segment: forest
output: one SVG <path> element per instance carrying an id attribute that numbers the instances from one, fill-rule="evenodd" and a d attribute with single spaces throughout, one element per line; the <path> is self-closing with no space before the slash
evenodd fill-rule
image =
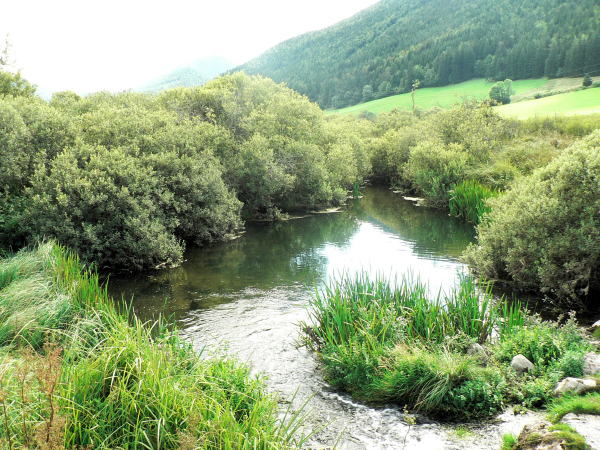
<path id="1" fill-rule="evenodd" d="M 259 74 L 287 84 L 324 108 L 339 108 L 410 91 L 416 79 L 421 87 L 442 86 L 468 80 L 474 77 L 484 77 L 490 80 L 567 77 L 600 74 L 600 30 L 597 18 L 600 13 L 600 3 L 596 0 L 573 1 L 551 0 L 502 0 L 452 1 L 436 0 L 413 2 L 406 0 L 383 0 L 358 14 L 331 27 L 299 36 L 277 45 L 260 56 L 237 68 L 249 74 Z"/>

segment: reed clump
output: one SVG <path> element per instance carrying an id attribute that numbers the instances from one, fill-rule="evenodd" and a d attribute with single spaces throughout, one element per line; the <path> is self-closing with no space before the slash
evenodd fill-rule
<path id="1" fill-rule="evenodd" d="M 0 360 L 0 440 L 11 450 L 27 448 L 52 449 L 95 448 L 162 449 L 190 448 L 211 449 L 237 449 L 298 448 L 306 437 L 299 435 L 299 413 L 289 413 L 281 419 L 277 399 L 267 394 L 263 379 L 250 375 L 250 368 L 222 355 L 203 360 L 194 351 L 191 344 L 182 340 L 177 332 L 162 319 L 154 323 L 143 323 L 128 311 L 118 311 L 94 272 L 81 266 L 76 255 L 53 243 L 44 243 L 0 262 L 0 309 L 10 312 L 2 317 L 3 340 L 0 345 L 4 356 Z M 27 320 L 14 320 L 21 312 L 12 294 L 20 285 L 31 286 L 31 292 L 45 292 L 47 304 L 55 305 L 58 297 L 66 306 L 57 314 L 44 302 L 41 293 L 24 306 L 28 311 Z"/>
<path id="2" fill-rule="evenodd" d="M 454 186 L 449 203 L 450 214 L 476 224 L 481 222 L 485 214 L 489 214 L 491 209 L 486 203 L 486 199 L 498 197 L 501 192 L 497 189 L 492 189 L 479 183 L 474 180 L 463 180 L 462 182 Z"/>
<path id="3" fill-rule="evenodd" d="M 393 402 L 428 413 L 448 418 L 468 419 L 492 415 L 501 411 L 508 403 L 519 403 L 528 407 L 543 406 L 550 398 L 559 377 L 572 376 L 583 367 L 583 356 L 591 347 L 571 318 L 563 324 L 545 322 L 526 313 L 526 308 L 518 302 L 510 303 L 493 297 L 488 284 L 475 282 L 469 277 L 462 277 L 452 290 L 431 295 L 426 285 L 419 280 L 405 277 L 393 283 L 378 276 L 373 279 L 363 272 L 352 276 L 346 274 L 315 293 L 308 308 L 309 319 L 301 324 L 301 343 L 317 351 L 324 364 L 326 377 L 332 384 L 349 392 L 359 399 L 379 403 Z M 510 368 L 510 359 L 518 353 L 527 354 L 536 351 L 532 359 L 536 367 L 535 377 L 515 377 Z"/>

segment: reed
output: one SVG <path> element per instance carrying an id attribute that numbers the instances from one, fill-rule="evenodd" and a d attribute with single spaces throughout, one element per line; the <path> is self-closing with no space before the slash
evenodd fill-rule
<path id="1" fill-rule="evenodd" d="M 486 200 L 500 195 L 500 191 L 496 189 L 490 189 L 474 180 L 464 180 L 459 184 L 455 185 L 451 193 L 451 197 L 449 203 L 449 207 L 451 215 L 458 217 L 478 225 L 484 217 L 485 214 L 489 214 L 491 210 L 489 206 L 486 206 Z"/>
<path id="2" fill-rule="evenodd" d="M 377 275 L 373 280 L 365 271 L 352 276 L 346 275 L 328 284 L 322 291 L 316 291 L 309 304 L 309 321 L 300 323 L 304 343 L 318 350 L 324 345 L 341 345 L 352 341 L 364 342 L 369 335 L 381 343 L 396 343 L 400 340 L 419 341 L 424 344 L 440 344 L 449 336 L 462 334 L 480 343 L 488 342 L 495 336 L 502 336 L 524 322 L 523 306 L 517 302 L 511 305 L 493 299 L 490 285 L 483 282 L 476 283 L 471 277 L 461 277 L 455 289 L 432 296 L 426 284 L 409 276 L 390 282 Z"/>

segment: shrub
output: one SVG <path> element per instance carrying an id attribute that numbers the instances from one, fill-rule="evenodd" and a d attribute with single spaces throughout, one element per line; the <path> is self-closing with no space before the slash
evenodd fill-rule
<path id="1" fill-rule="evenodd" d="M 32 203 L 29 211 L 29 230 L 33 238 L 53 237 L 79 251 L 86 261 L 94 261 L 102 268 L 140 269 L 165 264 L 176 264 L 181 261 L 183 248 L 182 239 L 202 240 L 225 237 L 239 226 L 239 204 L 223 184 L 219 168 L 209 155 L 197 159 L 181 158 L 172 153 L 145 156 L 132 154 L 120 148 L 110 149 L 80 145 L 64 152 L 54 160 L 51 172 L 38 171 L 29 192 Z"/>
<path id="2" fill-rule="evenodd" d="M 589 73 L 585 73 L 584 78 L 583 76 L 582 86 L 587 87 L 592 85 L 593 81 Z"/>
<path id="3" fill-rule="evenodd" d="M 478 246 L 472 245 L 464 252 L 464 258 L 477 274 L 491 278 L 508 278 L 522 287 L 543 292 L 570 303 L 586 298 L 589 292 L 600 288 L 599 264 L 600 260 L 600 153 L 600 131 L 595 131 L 588 137 L 574 145 L 546 167 L 537 170 L 529 177 L 519 180 L 504 196 L 488 201 L 492 209 L 489 222 L 478 225 Z"/>

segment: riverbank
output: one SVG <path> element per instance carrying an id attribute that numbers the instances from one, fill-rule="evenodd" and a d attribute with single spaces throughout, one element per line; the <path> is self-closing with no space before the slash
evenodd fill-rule
<path id="1" fill-rule="evenodd" d="M 152 323 L 143 323 L 127 309 L 119 311 L 93 272 L 81 266 L 76 256 L 56 244 L 46 243 L 0 260 L 0 348 L 1 414 L 0 439 L 8 449 L 33 448 L 148 448 L 201 448 L 206 449 L 295 448 L 301 445 L 304 438 L 296 435 L 296 416 L 282 417 L 276 398 L 266 392 L 264 380 L 250 373 L 250 368 L 222 354 L 201 360 L 190 343 L 181 339 L 177 330 L 170 329 L 162 319 Z"/>

